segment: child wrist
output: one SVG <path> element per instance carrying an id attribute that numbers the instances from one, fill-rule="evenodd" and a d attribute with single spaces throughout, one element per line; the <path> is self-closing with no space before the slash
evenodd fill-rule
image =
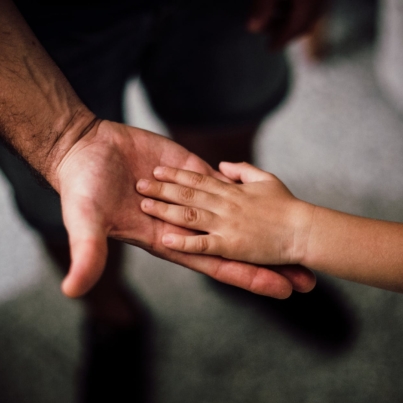
<path id="1" fill-rule="evenodd" d="M 316 206 L 312 204 L 299 200 L 298 199 L 293 211 L 292 218 L 293 228 L 293 241 L 289 244 L 293 246 L 290 252 L 291 264 L 297 264 L 304 265 L 304 263 L 307 259 L 308 249 L 313 219 L 315 214 Z"/>

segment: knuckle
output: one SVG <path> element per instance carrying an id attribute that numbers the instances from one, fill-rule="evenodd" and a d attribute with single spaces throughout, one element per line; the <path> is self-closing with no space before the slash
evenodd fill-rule
<path id="1" fill-rule="evenodd" d="M 165 190 L 165 184 L 160 182 L 157 182 L 156 191 L 156 195 L 163 195 Z"/>
<path id="2" fill-rule="evenodd" d="M 208 241 L 206 237 L 202 236 L 200 237 L 198 237 L 196 244 L 196 250 L 201 253 L 207 251 L 209 244 L 208 246 Z"/>
<path id="3" fill-rule="evenodd" d="M 179 190 L 179 196 L 181 200 L 188 202 L 193 200 L 195 196 L 195 190 L 191 188 L 181 186 Z"/>
<path id="4" fill-rule="evenodd" d="M 156 203 L 156 207 L 158 211 L 159 214 L 164 215 L 168 215 L 170 206 L 162 202 L 163 203 Z"/>
<path id="5" fill-rule="evenodd" d="M 224 195 L 228 197 L 225 197 L 230 200 L 233 200 L 233 198 L 239 196 L 242 192 L 241 187 L 236 184 L 231 184 L 229 185 L 224 187 L 223 190 Z"/>
<path id="6" fill-rule="evenodd" d="M 179 175 L 180 175 L 179 170 L 176 168 L 168 168 L 170 167 L 166 168 L 166 172 L 170 174 L 168 175 L 175 180 L 177 180 Z"/>
<path id="7" fill-rule="evenodd" d="M 196 209 L 194 208 L 188 207 L 184 209 L 184 218 L 185 222 L 190 223 L 194 223 L 198 221 L 199 219 L 199 215 Z"/>
<path id="8" fill-rule="evenodd" d="M 192 186 L 197 186 L 203 184 L 203 183 L 205 179 L 203 175 L 198 173 L 193 173 L 190 178 L 190 182 Z"/>
<path id="9" fill-rule="evenodd" d="M 230 187 L 230 191 L 234 196 L 238 196 L 242 194 L 243 193 L 242 188 L 238 185 L 234 186 L 232 186 Z M 230 203 L 233 204 L 235 203 Z"/>
<path id="10" fill-rule="evenodd" d="M 224 206 L 223 206 L 225 209 L 231 216 L 236 217 L 239 212 L 239 208 L 237 204 L 233 202 L 229 201 L 225 201 L 227 202 L 224 202 Z"/>
<path id="11" fill-rule="evenodd" d="M 188 249 L 188 246 L 187 237 L 182 237 L 180 241 L 180 250 L 185 251 L 189 250 Z"/>

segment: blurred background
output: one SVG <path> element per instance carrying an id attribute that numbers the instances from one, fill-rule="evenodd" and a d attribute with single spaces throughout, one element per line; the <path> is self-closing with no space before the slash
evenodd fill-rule
<path id="1" fill-rule="evenodd" d="M 248 402 L 293 403 L 301 402 L 394 403 L 403 401 L 403 345 L 403 299 L 401 295 L 322 276 L 318 277 L 318 288 L 308 295 L 293 295 L 288 301 L 274 301 L 221 285 L 198 274 L 153 257 L 138 248 L 125 247 L 126 276 L 130 287 L 140 295 L 148 308 L 152 324 L 150 366 L 150 401 L 157 403 L 193 402 L 198 403 Z M 293 89 L 283 106 L 261 126 L 255 148 L 258 165 L 280 177 L 296 196 L 307 201 L 355 214 L 389 220 L 403 221 L 403 1 L 335 0 L 315 35 L 291 45 L 289 55 L 293 68 Z M 23 223 L 11 201 L 11 191 L 5 179 L 0 177 L 0 379 L 0 403 L 51 402 L 76 403 L 84 347 L 82 340 L 83 313 L 79 302 L 65 299 L 59 291 L 60 277 L 36 234 Z M 167 131 L 151 111 L 140 82 L 134 80 L 128 84 L 126 95 L 126 113 L 129 124 L 160 133 Z"/>

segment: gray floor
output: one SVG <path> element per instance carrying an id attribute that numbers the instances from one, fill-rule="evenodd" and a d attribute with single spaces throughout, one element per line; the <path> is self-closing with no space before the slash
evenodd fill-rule
<path id="1" fill-rule="evenodd" d="M 193 402 L 198 403 L 248 402 L 293 403 L 340 403 L 402 402 L 403 398 L 401 375 L 403 368 L 403 296 L 334 279 L 319 277 L 319 289 L 310 296 L 296 296 L 291 301 L 277 302 L 220 287 L 202 276 L 150 256 L 138 249 L 128 248 L 125 262 L 128 282 L 146 301 L 155 322 L 155 385 L 153 394 L 155 403 Z M 313 65 L 305 61 L 298 46 L 292 49 L 291 56 L 295 64 L 295 88 L 286 105 L 262 125 L 256 147 L 259 165 L 279 176 L 297 196 L 312 202 L 356 214 L 399 221 L 403 221 L 403 120 L 380 94 L 374 75 L 374 46 L 367 45 L 334 57 L 323 65 Z M 20 219 L 12 205 L 9 185 L 0 177 L 0 318 L 0 403 L 44 402 L 73 403 L 81 352 L 80 331 L 82 312 L 79 302 L 65 299 L 59 292 L 60 279 L 52 263 L 41 248 L 38 238 Z M 128 112 L 131 122 L 151 130 L 165 131 L 148 109 L 138 83 L 132 83 L 128 89 Z"/>

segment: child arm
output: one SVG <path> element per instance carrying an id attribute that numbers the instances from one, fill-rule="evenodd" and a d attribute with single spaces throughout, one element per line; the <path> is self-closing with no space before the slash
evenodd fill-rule
<path id="1" fill-rule="evenodd" d="M 167 247 L 186 252 L 218 255 L 228 258 L 262 264 L 299 264 L 341 278 L 395 291 L 403 292 L 403 224 L 369 219 L 350 215 L 313 205 L 297 199 L 275 176 L 244 163 L 240 164 L 221 163 L 220 170 L 229 178 L 243 184 L 228 184 L 209 177 L 190 172 L 167 168 L 156 169 L 155 177 L 159 180 L 150 182 L 143 194 L 159 200 L 145 199 L 142 204 L 142 211 L 171 223 L 204 232 L 195 236 L 165 235 L 163 241 Z"/>

